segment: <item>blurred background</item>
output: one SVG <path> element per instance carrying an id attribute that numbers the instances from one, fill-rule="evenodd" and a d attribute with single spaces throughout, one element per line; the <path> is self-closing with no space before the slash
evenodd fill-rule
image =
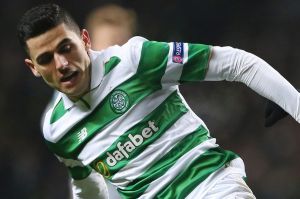
<path id="1" fill-rule="evenodd" d="M 300 88 L 300 1 L 292 0 L 253 0 L 249 1 L 227 0 L 212 0 L 208 1 L 196 0 L 154 0 L 102 1 L 65 0 L 63 1 L 53 1 L 65 7 L 83 27 L 87 15 L 94 8 L 108 3 L 115 3 L 134 10 L 137 16 L 137 30 L 136 35 L 144 36 L 150 40 L 165 41 L 182 41 L 240 48 L 253 53 L 267 61 L 296 87 Z M 16 40 L 16 24 L 22 14 L 32 6 L 48 1 L 12 0 L 3 0 L 0 9 L 1 40 L 0 45 L 0 133 L 0 158 L 0 199 L 64 199 L 69 198 L 69 189 L 67 179 L 67 171 L 48 150 L 43 140 L 40 128 L 40 118 L 43 111 L 52 94 L 52 90 L 45 85 L 42 80 L 34 78 L 24 63 L 25 55 Z M 293 199 L 300 198 L 300 143 L 300 126 L 289 116 L 270 128 L 264 128 L 264 116 L 265 100 L 242 84 L 225 82 L 203 82 L 198 84 L 185 85 L 181 87 L 181 91 L 192 108 L 206 123 L 212 134 L 223 148 L 233 150 L 243 158 L 248 176 L 248 183 L 257 197 L 265 199 Z"/>

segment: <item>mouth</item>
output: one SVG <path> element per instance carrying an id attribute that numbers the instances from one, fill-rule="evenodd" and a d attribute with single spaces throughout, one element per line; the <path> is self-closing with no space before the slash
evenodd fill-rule
<path id="1" fill-rule="evenodd" d="M 60 80 L 62 83 L 72 81 L 72 79 L 74 79 L 78 76 L 79 72 L 78 71 L 74 71 L 69 73 L 68 74 L 63 76 Z"/>

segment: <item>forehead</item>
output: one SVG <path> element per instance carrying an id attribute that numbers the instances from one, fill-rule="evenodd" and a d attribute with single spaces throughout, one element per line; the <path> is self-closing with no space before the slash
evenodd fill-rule
<path id="1" fill-rule="evenodd" d="M 71 30 L 64 24 L 61 24 L 55 27 L 56 28 L 51 29 L 44 33 L 35 37 L 31 38 L 26 41 L 29 51 L 31 57 L 34 57 L 39 54 L 45 52 L 49 51 L 53 51 L 62 40 L 68 38 L 73 41 L 76 42 L 76 41 L 80 41 L 80 38 L 78 34 Z"/>

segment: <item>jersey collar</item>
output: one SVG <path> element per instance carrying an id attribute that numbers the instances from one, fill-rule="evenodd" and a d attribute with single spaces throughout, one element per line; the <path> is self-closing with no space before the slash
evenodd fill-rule
<path id="1" fill-rule="evenodd" d="M 90 90 L 92 90 L 99 86 L 103 78 L 104 74 L 103 57 L 104 56 L 101 56 L 103 51 L 96 51 L 90 50 L 89 53 L 91 60 L 92 69 L 91 72 L 91 81 Z"/>

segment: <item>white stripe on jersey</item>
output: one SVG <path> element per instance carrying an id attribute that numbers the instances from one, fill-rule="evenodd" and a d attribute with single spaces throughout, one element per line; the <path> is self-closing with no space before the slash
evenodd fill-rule
<path id="1" fill-rule="evenodd" d="M 208 150 L 212 148 L 219 146 L 214 142 L 217 141 L 213 138 L 206 141 L 198 145 L 187 153 L 177 160 L 176 164 L 175 164 L 162 176 L 158 178 L 150 184 L 145 192 L 140 198 L 141 199 L 147 199 L 152 198 L 160 191 L 162 187 L 169 184 L 174 178 L 174 176 L 176 176 L 180 174 L 183 170 L 183 168 L 186 168 L 193 160 L 197 158 Z"/>
<path id="2" fill-rule="evenodd" d="M 146 148 L 140 155 L 135 158 L 126 166 L 113 175 L 112 182 L 121 187 L 125 187 L 129 182 L 134 180 L 142 174 L 147 168 L 151 166 L 151 162 L 152 163 L 157 161 L 154 161 L 160 159 L 163 155 L 167 154 L 169 150 L 171 150 L 174 145 L 195 130 L 201 125 L 195 121 L 197 121 L 192 115 L 190 111 L 179 118 L 162 136 L 153 143 Z M 132 168 L 132 165 L 139 165 L 139 167 Z M 143 164 L 135 164 L 139 162 L 143 162 Z M 128 181 L 121 181 L 125 179 Z M 212 146 L 216 147 L 217 145 Z"/>
<path id="3" fill-rule="evenodd" d="M 145 117 L 149 114 L 163 102 L 170 94 L 177 89 L 170 89 L 160 90 L 153 93 L 138 104 L 134 106 L 123 115 L 111 123 L 91 140 L 85 146 L 78 156 L 78 159 L 82 161 L 86 165 L 93 161 L 97 157 L 110 147 L 112 143 L 116 141 L 119 137 L 132 127 L 141 121 Z"/>
<path id="4" fill-rule="evenodd" d="M 163 88 L 168 87 L 174 85 L 177 81 L 177 85 L 182 73 L 183 65 L 187 62 L 188 58 L 188 44 L 186 43 L 182 44 L 184 45 L 184 53 L 183 62 L 182 64 L 178 63 L 174 63 L 172 58 L 173 56 L 173 51 L 174 47 L 173 43 L 169 43 L 169 50 L 167 66 L 164 74 L 161 80 Z"/>
<path id="5" fill-rule="evenodd" d="M 207 192 L 209 192 L 212 187 L 221 179 L 225 177 L 226 175 L 231 174 L 237 174 L 241 177 L 245 177 L 246 175 L 243 161 L 241 158 L 237 158 L 233 160 L 226 166 L 228 167 L 223 166 L 219 169 L 214 172 L 209 176 L 194 189 L 186 198 L 186 199 L 203 198 L 204 198 Z M 231 187 L 232 186 L 231 184 L 227 184 L 227 186 Z M 222 197 L 220 196 L 220 198 L 224 198 Z"/>

